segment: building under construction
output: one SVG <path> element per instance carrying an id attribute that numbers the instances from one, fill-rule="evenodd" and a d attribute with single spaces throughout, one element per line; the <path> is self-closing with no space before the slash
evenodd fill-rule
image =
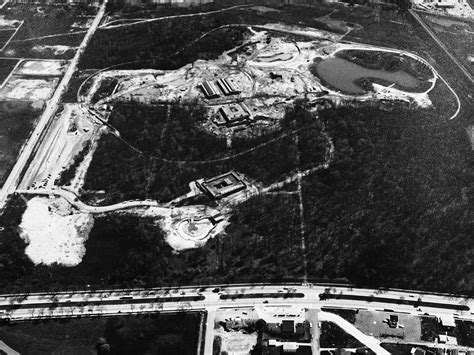
<path id="1" fill-rule="evenodd" d="M 242 190 L 246 189 L 247 186 L 241 178 L 235 172 L 231 171 L 209 179 L 200 179 L 196 181 L 196 186 L 200 189 L 205 193 L 216 199 L 224 197 Z"/>
<path id="2" fill-rule="evenodd" d="M 219 115 L 214 121 L 216 125 L 220 126 L 224 125 L 228 127 L 232 127 L 244 124 L 248 124 L 250 119 L 250 115 L 249 110 L 244 103 L 239 104 L 235 104 L 230 104 L 221 106 L 218 111 Z"/>
<path id="3" fill-rule="evenodd" d="M 201 83 L 200 87 L 204 94 L 207 99 L 211 99 L 218 98 L 220 95 L 218 90 L 214 83 L 210 81 L 203 81 L 205 82 Z"/>
<path id="4" fill-rule="evenodd" d="M 231 78 L 230 80 L 227 79 L 218 79 L 216 82 L 219 87 L 224 94 L 224 95 L 228 96 L 231 95 L 238 94 L 241 92 L 235 86 Z"/>

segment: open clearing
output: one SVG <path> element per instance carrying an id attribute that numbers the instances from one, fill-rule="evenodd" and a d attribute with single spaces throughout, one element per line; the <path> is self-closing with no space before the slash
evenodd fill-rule
<path id="1" fill-rule="evenodd" d="M 36 101 L 44 101 L 50 99 L 65 69 L 67 62 L 54 60 L 26 60 L 20 62 L 11 73 L 9 77 L 0 89 L 0 99 L 7 100 Z"/>
<path id="2" fill-rule="evenodd" d="M 68 62 L 63 61 L 41 60 L 35 60 L 33 61 L 25 61 L 21 64 L 16 72 L 17 75 L 46 76 L 60 76 L 64 72 L 66 63 Z"/>
<path id="3" fill-rule="evenodd" d="M 55 78 L 51 79 L 28 79 L 16 77 L 12 77 L 4 86 L 0 91 L 0 98 L 4 100 L 16 100 L 29 101 L 48 100 L 52 95 L 56 86 L 59 82 L 59 79 Z"/>

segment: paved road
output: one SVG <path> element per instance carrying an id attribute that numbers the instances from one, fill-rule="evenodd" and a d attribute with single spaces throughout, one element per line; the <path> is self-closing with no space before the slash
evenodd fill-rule
<path id="1" fill-rule="evenodd" d="M 156 201 L 151 200 L 139 201 L 127 201 L 105 206 L 96 206 L 88 205 L 79 200 L 78 196 L 74 193 L 64 189 L 58 188 L 56 189 L 36 189 L 22 190 L 20 189 L 16 191 L 17 193 L 24 194 L 48 196 L 57 196 L 62 197 L 68 201 L 73 206 L 80 211 L 95 214 L 105 213 L 120 210 L 137 207 L 164 207 Z"/>
<path id="2" fill-rule="evenodd" d="M 36 152 L 52 119 L 57 109 L 63 94 L 67 89 L 70 81 L 76 69 L 81 57 L 102 19 L 104 15 L 107 0 L 105 0 L 101 6 L 91 26 L 87 32 L 82 42 L 51 99 L 48 103 L 45 109 L 29 139 L 23 147 L 17 160 L 14 166 L 0 192 L 0 209 L 4 208 L 10 194 L 14 192 L 18 185 L 25 167 L 29 164 L 30 159 Z"/>
<path id="3" fill-rule="evenodd" d="M 391 290 L 382 292 L 378 290 L 350 288 L 337 286 L 303 284 L 265 285 L 241 284 L 243 285 L 178 287 L 165 289 L 133 289 L 44 293 L 0 295 L 0 319 L 7 319 L 17 321 L 47 318 L 66 318 L 97 315 L 117 315 L 157 312 L 194 311 L 208 311 L 206 326 L 207 330 L 213 329 L 215 311 L 219 308 L 260 307 L 265 306 L 299 306 L 306 308 L 323 310 L 318 313 L 319 320 L 333 322 L 378 354 L 390 354 L 381 348 L 378 340 L 363 333 L 337 315 L 324 312 L 325 307 L 332 307 L 352 309 L 365 309 L 373 311 L 391 311 L 419 315 L 449 316 L 474 321 L 474 301 L 458 296 L 425 293 L 403 290 Z M 213 337 L 212 331 L 207 331 L 204 341 L 204 353 L 211 353 Z"/>
<path id="4" fill-rule="evenodd" d="M 278 304 L 298 304 L 319 307 L 327 306 L 379 310 L 389 309 L 414 314 L 451 315 L 463 319 L 474 320 L 474 300 L 462 297 L 402 290 L 392 290 L 381 292 L 377 290 L 337 286 L 289 284 L 275 285 L 248 284 L 220 286 L 216 290 L 213 285 L 206 288 L 198 286 L 168 288 L 108 290 L 43 293 L 0 295 L 0 318 L 8 317 L 19 320 L 23 319 L 40 318 L 50 314 L 56 317 L 67 316 L 79 316 L 83 314 L 106 314 L 147 312 L 159 310 L 172 311 L 183 309 L 200 310 L 210 307 L 235 306 L 252 306 L 262 304 L 266 301 Z M 18 309 L 8 311 L 12 305 L 18 305 Z M 41 310 L 48 310 L 47 314 L 41 315 Z"/>

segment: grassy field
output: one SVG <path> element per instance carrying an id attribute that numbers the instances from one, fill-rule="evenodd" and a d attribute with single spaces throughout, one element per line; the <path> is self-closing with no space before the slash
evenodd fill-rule
<path id="1" fill-rule="evenodd" d="M 473 47 L 472 33 L 474 30 L 474 23 L 470 21 L 464 21 L 460 19 L 450 19 L 443 17 L 434 15 L 430 15 L 423 13 L 418 14 L 430 28 L 438 37 L 441 41 L 449 50 L 464 66 L 473 76 L 474 72 L 474 68 L 468 59 L 469 55 L 473 55 L 472 49 Z"/>
<path id="2" fill-rule="evenodd" d="M 14 33 L 15 31 L 15 29 L 11 29 L 13 30 L 1 30 L 0 33 L 0 48 L 2 48 L 7 42 Z"/>
<path id="3" fill-rule="evenodd" d="M 10 59 L 0 59 L 0 86 L 10 74 L 18 62 L 18 60 Z"/>
<path id="4" fill-rule="evenodd" d="M 38 6 L 27 4 L 11 4 L 0 12 L 7 20 L 22 20 L 24 22 L 14 38 L 4 51 L 4 55 L 15 57 L 22 57 L 52 59 L 70 59 L 74 56 L 75 49 L 71 49 L 63 54 L 55 54 L 54 51 L 46 50 L 39 51 L 37 46 L 54 46 L 59 45 L 64 46 L 75 47 L 80 44 L 86 32 L 70 34 L 80 30 L 72 29 L 72 25 L 84 16 L 95 14 L 95 8 L 91 7 L 83 8 L 79 7 L 43 6 L 41 12 Z M 48 38 L 41 38 L 44 36 L 53 36 Z"/>
<path id="5" fill-rule="evenodd" d="M 9 172 L 16 160 L 18 152 L 25 141 L 34 125 L 34 123 L 39 116 L 40 111 L 32 108 L 29 103 L 14 103 L 4 102 L 0 104 L 0 153 L 0 183 L 2 186 Z"/>
<path id="6" fill-rule="evenodd" d="M 174 314 L 139 316 L 101 317 L 58 320 L 48 320 L 33 322 L 24 322 L 0 327 L 0 339 L 16 351 L 26 355 L 59 354 L 78 355 L 97 354 L 96 347 L 102 337 L 110 347 L 110 354 L 118 355 L 135 354 L 179 354 L 188 355 L 195 354 L 198 338 L 201 313 Z"/>

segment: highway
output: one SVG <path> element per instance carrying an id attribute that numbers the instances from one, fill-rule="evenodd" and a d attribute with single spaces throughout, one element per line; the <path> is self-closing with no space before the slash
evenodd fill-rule
<path id="1" fill-rule="evenodd" d="M 0 210 L 4 208 L 10 194 L 14 192 L 18 185 L 21 179 L 23 171 L 27 167 L 36 151 L 40 146 L 45 133 L 49 126 L 60 103 L 61 98 L 63 94 L 67 89 L 70 81 L 76 69 L 80 59 L 92 37 L 99 25 L 104 15 L 107 0 L 105 0 L 101 6 L 91 26 L 85 36 L 74 57 L 71 61 L 62 79 L 48 103 L 46 107 L 30 137 L 23 147 L 15 164 L 0 192 Z"/>
<path id="2" fill-rule="evenodd" d="M 461 319 L 474 320 L 474 301 L 465 297 L 400 290 L 390 290 L 386 291 L 340 286 L 314 285 L 308 284 L 256 285 L 248 284 L 244 285 L 196 286 L 162 288 L 82 291 L 0 295 L 0 319 L 23 320 L 48 317 L 68 317 L 81 316 L 86 314 L 93 315 L 152 312 L 160 311 L 201 310 L 211 307 L 233 306 L 237 307 L 252 306 L 269 302 L 279 304 L 299 304 L 303 306 L 355 308 L 374 310 L 390 310 L 417 315 L 427 314 L 434 315 L 451 315 Z"/>
<path id="3" fill-rule="evenodd" d="M 38 319 L 83 317 L 191 311 L 207 311 L 206 331 L 202 353 L 207 354 L 212 352 L 214 322 L 216 311 L 220 308 L 234 309 L 251 307 L 258 309 L 277 306 L 284 307 L 294 306 L 317 311 L 318 321 L 332 322 L 364 344 L 377 354 L 386 355 L 390 353 L 380 346 L 378 339 L 363 333 L 352 324 L 335 314 L 323 311 L 329 308 L 357 309 L 410 314 L 416 316 L 422 315 L 441 316 L 474 321 L 474 301 L 465 297 L 404 290 L 379 290 L 347 287 L 339 285 L 287 284 L 276 285 L 256 284 L 197 286 L 141 289 L 119 289 L 0 295 L 0 321 L 8 323 L 34 320 Z M 318 341 L 311 345 L 316 351 Z"/>

